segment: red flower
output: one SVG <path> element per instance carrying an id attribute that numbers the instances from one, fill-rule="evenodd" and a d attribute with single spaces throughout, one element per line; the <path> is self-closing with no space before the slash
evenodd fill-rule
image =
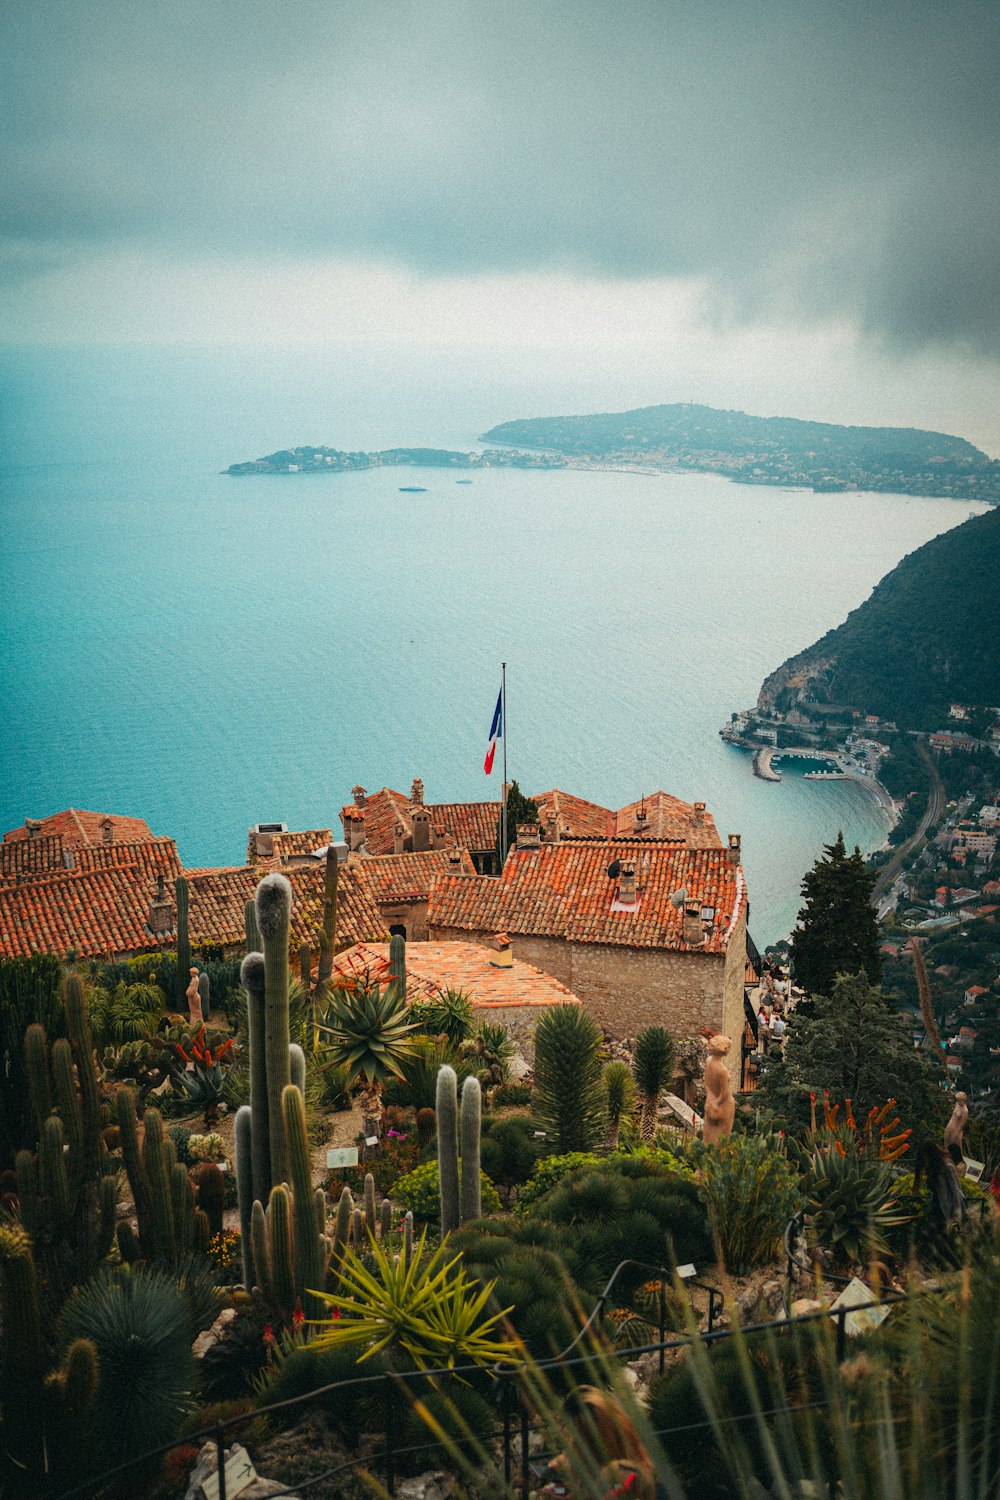
<path id="1" fill-rule="evenodd" d="M 264 1324 L 263 1336 L 263 1340 L 266 1345 L 274 1345 L 275 1341 L 274 1335 L 269 1321 Z"/>
<path id="2" fill-rule="evenodd" d="M 339 1321 L 341 1317 L 340 1311 L 339 1307 L 335 1306 L 332 1313 L 332 1321 Z"/>
<path id="3" fill-rule="evenodd" d="M 305 1319 L 301 1303 L 301 1299 L 297 1297 L 293 1313 L 293 1325 L 297 1327 L 304 1323 Z"/>

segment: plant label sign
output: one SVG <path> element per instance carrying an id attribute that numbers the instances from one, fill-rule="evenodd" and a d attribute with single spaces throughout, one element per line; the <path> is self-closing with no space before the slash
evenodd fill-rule
<path id="1" fill-rule="evenodd" d="M 238 1444 L 231 1450 L 224 1469 L 227 1500 L 231 1500 L 249 1486 L 257 1477 L 254 1467 L 245 1449 Z M 219 1484 L 218 1473 L 206 1477 L 201 1486 L 205 1500 L 219 1500 Z"/>
<path id="2" fill-rule="evenodd" d="M 965 1170 L 964 1174 L 966 1179 L 974 1183 L 980 1183 L 985 1167 L 985 1163 L 968 1158 L 965 1158 Z"/>
<path id="3" fill-rule="evenodd" d="M 891 1307 L 877 1303 L 874 1292 L 855 1276 L 831 1305 L 831 1313 L 835 1313 L 842 1308 L 851 1308 L 844 1320 L 846 1334 L 851 1337 L 875 1331 L 889 1315 Z"/>
<path id="4" fill-rule="evenodd" d="M 327 1153 L 327 1169 L 334 1169 L 358 1166 L 358 1147 L 354 1147 L 329 1149 Z"/>

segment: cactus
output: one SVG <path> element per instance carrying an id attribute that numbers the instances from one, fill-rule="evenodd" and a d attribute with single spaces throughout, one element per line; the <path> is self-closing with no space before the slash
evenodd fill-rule
<path id="1" fill-rule="evenodd" d="M 197 1175 L 197 1205 L 207 1216 L 209 1236 L 222 1234 L 225 1202 L 225 1183 L 221 1169 L 215 1163 L 205 1163 L 199 1169 Z"/>
<path id="2" fill-rule="evenodd" d="M 481 1218 L 481 1178 L 480 1159 L 481 1137 L 481 1089 L 477 1077 L 469 1076 L 463 1084 L 461 1103 L 461 1220 L 463 1224 Z"/>
<path id="3" fill-rule="evenodd" d="M 317 1227 L 317 1210 L 312 1181 L 304 1099 L 300 1091 L 292 1084 L 283 1091 L 282 1105 L 294 1193 L 295 1291 L 300 1298 L 307 1318 L 319 1317 L 324 1305 L 314 1293 L 323 1291 L 329 1255 L 329 1245 L 325 1237 L 325 1212 L 323 1226 Z"/>
<path id="4" fill-rule="evenodd" d="M 392 983 L 398 996 L 405 999 L 407 988 L 406 955 L 406 941 L 401 935 L 395 934 L 390 938 L 389 957 L 389 963 Z"/>
<path id="5" fill-rule="evenodd" d="M 189 905 L 189 890 L 188 883 L 184 876 L 178 876 L 175 884 L 177 912 L 177 1001 L 180 1012 L 186 1010 L 186 989 L 190 979 L 191 956 L 188 925 Z"/>
<path id="6" fill-rule="evenodd" d="M 336 945 L 336 934 L 338 891 L 338 861 L 335 848 L 331 842 L 327 849 L 324 876 L 323 916 L 320 937 L 320 950 L 317 970 L 316 993 L 322 990 L 332 976 L 333 962 Z"/>
<path id="7" fill-rule="evenodd" d="M 296 1302 L 300 1302 L 308 1318 L 318 1316 L 323 1306 L 311 1293 L 324 1290 L 332 1243 L 325 1233 L 325 1202 L 321 1192 L 313 1191 L 304 1101 L 295 1085 L 286 1085 L 282 1098 L 283 1123 L 288 1144 L 293 1187 L 280 1183 L 272 1189 L 266 1212 L 259 1200 L 254 1203 L 250 1218 L 250 1243 L 254 1282 L 271 1308 L 286 1323 L 291 1324 Z"/>
<path id="8" fill-rule="evenodd" d="M 387 1239 L 391 1231 L 391 1201 L 387 1198 L 383 1198 L 380 1208 L 380 1215 L 379 1230 L 382 1238 Z"/>
<path id="9" fill-rule="evenodd" d="M 244 1287 L 251 1292 L 253 1285 L 253 1263 L 250 1239 L 250 1222 L 252 1206 L 254 1201 L 252 1155 L 253 1143 L 252 1111 L 250 1106 L 244 1105 L 239 1108 L 236 1114 L 234 1128 L 234 1154 L 240 1224 L 242 1267 Z"/>
<path id="10" fill-rule="evenodd" d="M 104 1138 L 98 1079 L 84 992 L 79 976 L 72 974 L 65 979 L 63 991 L 68 1037 L 58 1039 L 49 1050 L 43 1027 L 32 1024 L 25 1034 L 25 1064 L 33 1110 L 39 1125 L 38 1155 L 22 1150 L 15 1160 L 21 1220 L 29 1236 L 49 1294 L 47 1301 L 59 1306 L 75 1285 L 87 1279 L 110 1251 L 114 1238 L 116 1194 L 114 1177 L 106 1173 L 108 1153 Z M 54 1097 L 60 1114 L 51 1114 Z"/>
<path id="11" fill-rule="evenodd" d="M 250 1086 L 250 1106 L 253 1123 L 253 1142 L 252 1165 L 253 1197 L 264 1203 L 268 1198 L 272 1181 L 269 1136 L 269 1098 L 267 1086 L 265 1016 L 265 972 L 263 955 L 254 952 L 247 955 L 241 966 L 240 977 L 247 996 Z"/>
<path id="12" fill-rule="evenodd" d="M 290 1081 L 304 1098 L 305 1094 L 306 1060 L 303 1049 L 297 1043 L 290 1043 L 289 1051 Z"/>
<path id="13" fill-rule="evenodd" d="M 337 1210 L 334 1227 L 333 1242 L 333 1265 L 338 1266 L 349 1245 L 351 1232 L 351 1224 L 353 1212 L 353 1199 L 350 1188 L 345 1186 L 342 1191 Z"/>
<path id="14" fill-rule="evenodd" d="M 299 948 L 299 976 L 304 991 L 308 994 L 311 984 L 311 950 L 308 942 L 302 941 Z"/>
<path id="15" fill-rule="evenodd" d="M 0 1317 L 4 1333 L 0 1371 L 4 1393 L 3 1437 L 7 1460 L 12 1461 L 20 1477 L 19 1493 L 41 1493 L 53 1488 L 58 1492 L 70 1485 L 73 1466 L 79 1464 L 89 1413 L 97 1389 L 98 1367 L 95 1346 L 85 1339 L 71 1344 L 60 1367 L 46 1375 L 46 1357 L 38 1274 L 28 1233 L 17 1224 L 0 1225 Z"/>
<path id="16" fill-rule="evenodd" d="M 452 1067 L 445 1065 L 438 1072 L 436 1084 L 436 1113 L 441 1206 L 441 1230 L 442 1236 L 460 1227 L 460 1202 L 459 1195 L 457 1075 Z"/>
<path id="17" fill-rule="evenodd" d="M 257 922 L 264 947 L 264 986 L 265 1064 L 268 1107 L 268 1133 L 272 1183 L 285 1182 L 288 1175 L 288 1154 L 282 1110 L 282 1092 L 290 1082 L 288 989 L 289 985 L 289 937 L 292 890 L 286 877 L 276 872 L 264 877 L 257 887 L 255 901 Z"/>
<path id="18" fill-rule="evenodd" d="M 161 1115 L 154 1109 L 148 1109 L 143 1118 L 143 1140 L 140 1148 L 134 1097 L 129 1089 L 118 1090 L 117 1100 L 123 1157 L 135 1205 L 140 1255 L 145 1259 L 171 1265 L 208 1244 L 208 1219 L 203 1210 L 195 1206 L 194 1195 L 186 1169 L 177 1162 L 174 1144 L 165 1134 Z M 127 1236 L 124 1246 L 119 1233 L 119 1247 L 125 1259 L 132 1246 Z"/>
<path id="19" fill-rule="evenodd" d="M 207 1023 L 210 1014 L 211 992 L 211 984 L 209 975 L 201 970 L 198 980 L 198 987 L 203 1017 Z"/>
<path id="20" fill-rule="evenodd" d="M 366 1224 L 374 1235 L 376 1227 L 376 1205 L 374 1176 L 369 1171 L 364 1180 L 363 1202 Z"/>
<path id="21" fill-rule="evenodd" d="M 404 1266 L 408 1268 L 412 1260 L 413 1252 L 414 1217 L 412 1211 L 408 1211 L 403 1221 L 403 1248 Z"/>
<path id="22" fill-rule="evenodd" d="M 245 930 L 246 954 L 261 952 L 260 936 L 256 920 L 255 903 L 251 900 L 245 903 Z"/>

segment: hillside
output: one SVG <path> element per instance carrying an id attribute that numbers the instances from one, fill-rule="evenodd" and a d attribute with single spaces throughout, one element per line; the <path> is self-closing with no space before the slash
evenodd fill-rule
<path id="1" fill-rule="evenodd" d="M 905 428 L 852 427 L 780 417 L 767 418 L 691 404 L 670 404 L 619 413 L 527 419 L 499 424 L 484 435 L 484 441 L 552 450 L 576 460 L 616 460 L 719 472 L 744 482 L 807 485 L 830 492 L 850 488 L 1000 500 L 1000 465 L 964 439 L 936 432 Z"/>
<path id="2" fill-rule="evenodd" d="M 1000 596 L 1000 510 L 973 518 L 909 554 L 875 588 L 869 599 L 814 645 L 785 662 L 762 686 L 759 705 L 788 708 L 798 699 L 847 704 L 912 727 L 928 727 L 940 721 L 952 700 L 971 705 L 1000 704 L 1000 653 L 997 649 L 996 626 Z"/>

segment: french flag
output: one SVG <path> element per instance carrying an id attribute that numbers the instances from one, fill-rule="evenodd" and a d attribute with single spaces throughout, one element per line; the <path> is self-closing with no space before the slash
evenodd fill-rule
<path id="1" fill-rule="evenodd" d="M 487 775 L 492 772 L 497 743 L 503 732 L 502 688 L 497 699 L 496 705 L 491 725 L 488 746 L 484 761 L 484 770 Z"/>

